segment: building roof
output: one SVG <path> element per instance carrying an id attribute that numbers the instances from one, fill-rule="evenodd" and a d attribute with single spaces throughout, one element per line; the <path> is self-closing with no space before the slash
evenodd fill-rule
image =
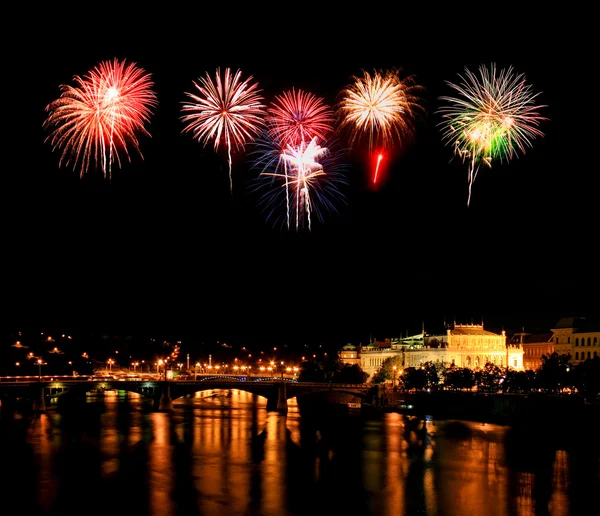
<path id="1" fill-rule="evenodd" d="M 391 346 L 391 342 L 388 340 L 384 341 L 380 341 L 373 343 L 374 348 L 375 347 L 382 348 L 390 348 Z"/>
<path id="2" fill-rule="evenodd" d="M 575 329 L 580 327 L 585 324 L 585 318 L 583 317 L 571 316 L 573 317 L 564 317 L 560 319 L 554 327 L 554 329 Z"/>
<path id="3" fill-rule="evenodd" d="M 470 335 L 481 336 L 485 335 L 490 336 L 499 336 L 501 335 L 485 330 L 484 329 L 482 324 L 455 324 L 453 328 L 449 331 L 451 335 Z M 441 336 L 446 335 L 442 333 L 438 335 L 432 334 L 426 335 L 429 337 Z"/>
<path id="4" fill-rule="evenodd" d="M 452 336 L 453 335 L 499 335 L 489 331 L 484 330 L 482 326 L 475 326 L 471 327 L 463 326 L 455 326 L 451 331 Z"/>
<path id="5" fill-rule="evenodd" d="M 553 330 L 562 329 L 573 329 L 575 334 L 576 333 L 596 332 L 600 331 L 600 321 L 597 316 L 593 315 L 591 318 L 582 316 L 566 317 L 560 319 L 554 327 Z"/>
<path id="6" fill-rule="evenodd" d="M 524 333 L 516 333 L 511 339 L 509 343 L 512 344 L 518 343 L 527 344 L 535 344 L 548 343 L 552 342 L 553 334 L 552 332 L 547 332 L 543 333 L 534 334 Z"/>

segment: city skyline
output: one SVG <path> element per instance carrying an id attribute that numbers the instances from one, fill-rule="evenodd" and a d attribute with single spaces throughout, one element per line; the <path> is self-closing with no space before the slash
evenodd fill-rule
<path id="1" fill-rule="evenodd" d="M 17 56 L 19 75 L 33 92 L 20 122 L 26 126 L 6 178 L 3 208 L 9 297 L 8 325 L 108 327 L 127 332 L 143 328 L 275 340 L 364 339 L 364 335 L 394 336 L 424 321 L 455 317 L 463 322 L 484 320 L 485 326 L 545 326 L 563 316 L 593 315 L 598 308 L 599 272 L 593 237 L 599 223 L 592 160 L 579 133 L 583 125 L 570 83 L 556 72 L 556 57 L 567 52 L 578 69 L 585 41 L 560 39 L 561 30 L 579 17 L 530 7 L 515 12 L 510 25 L 492 15 L 481 32 L 504 35 L 473 44 L 474 35 L 455 28 L 467 22 L 460 10 L 426 16 L 415 7 L 407 10 L 405 19 L 422 20 L 413 27 L 386 20 L 369 30 L 357 12 L 321 13 L 318 23 L 308 25 L 302 42 L 278 36 L 276 26 L 261 31 L 261 9 L 233 13 L 221 39 L 205 28 L 219 13 L 201 10 L 203 23 L 197 26 L 174 8 L 163 13 L 119 11 L 119 15 L 106 13 L 90 20 L 53 7 L 41 9 L 53 37 L 31 34 L 40 43 L 32 54 Z M 259 84 L 266 103 L 292 88 L 312 93 L 334 107 L 341 91 L 363 72 L 398 69 L 421 85 L 425 113 L 415 121 L 414 132 L 402 147 L 394 146 L 377 189 L 371 184 L 371 158 L 360 145 L 353 147 L 340 135 L 343 202 L 321 222 L 315 218 L 309 231 L 286 230 L 266 220 L 251 187 L 255 175 L 248 152 L 235 152 L 229 165 L 226 149 L 202 144 L 183 131 L 181 107 L 196 80 L 219 69 L 240 70 Z M 140 156 L 135 150 L 112 169 L 109 181 L 98 168 L 79 177 L 79 170 L 59 165 L 60 153 L 47 142 L 46 107 L 60 96 L 60 86 L 114 58 L 134 63 L 151 75 L 158 102 L 146 126 L 150 136 L 139 135 Z M 521 73 L 539 96 L 542 137 L 535 138 L 525 152 L 507 161 L 482 168 L 474 182 L 468 207 L 468 168 L 442 140 L 441 97 L 454 94 L 447 82 L 460 82 L 460 75 L 492 64 Z"/>

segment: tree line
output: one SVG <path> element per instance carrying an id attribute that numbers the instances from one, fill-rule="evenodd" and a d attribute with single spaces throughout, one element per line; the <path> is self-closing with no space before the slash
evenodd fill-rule
<path id="1" fill-rule="evenodd" d="M 515 370 L 509 367 L 501 367 L 489 362 L 482 367 L 471 369 L 431 361 L 425 362 L 418 367 L 403 367 L 401 356 L 385 358 L 380 369 L 373 374 L 370 382 L 376 385 L 391 382 L 397 391 L 461 391 L 465 390 L 489 393 L 513 393 L 526 394 L 536 392 L 551 394 L 575 393 L 583 396 L 589 400 L 594 400 L 600 392 L 600 357 L 589 358 L 576 364 L 570 364 L 571 355 L 554 353 L 541 356 L 541 366 L 536 370 Z M 299 381 L 342 383 L 366 383 L 370 376 L 357 365 L 344 363 L 341 359 L 314 360 L 304 363 L 299 376 Z"/>

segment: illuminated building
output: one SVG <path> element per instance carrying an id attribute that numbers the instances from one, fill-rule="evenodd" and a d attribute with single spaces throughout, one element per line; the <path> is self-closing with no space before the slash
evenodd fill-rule
<path id="1" fill-rule="evenodd" d="M 458 367 L 475 369 L 484 367 L 487 362 L 503 368 L 508 366 L 512 369 L 523 370 L 523 346 L 519 344 L 507 344 L 506 334 L 503 329 L 500 335 L 484 329 L 483 324 L 458 324 L 446 325 L 446 332 L 428 333 L 423 330 L 421 334 L 399 339 L 386 339 L 382 342 L 374 341 L 365 346 L 359 345 L 356 349 L 360 367 L 371 376 L 379 369 L 387 358 L 399 357 L 402 367 L 417 367 L 427 362 L 449 366 L 454 365 Z M 347 363 L 356 363 L 356 358 L 351 362 L 344 357 L 344 349 L 339 354 L 340 359 Z"/>
<path id="2" fill-rule="evenodd" d="M 552 330 L 552 338 L 553 348 L 559 355 L 564 354 L 570 354 L 571 358 L 571 363 L 576 364 L 582 362 L 588 358 L 592 359 L 596 357 L 600 356 L 600 327 L 583 317 L 567 317 L 559 320 Z"/>
<path id="3" fill-rule="evenodd" d="M 524 351 L 523 358 L 523 366 L 525 370 L 538 370 L 542 363 L 542 356 L 548 356 L 555 351 L 555 347 L 552 341 L 552 332 L 537 334 L 533 334 L 522 331 L 514 334 L 508 343 L 514 345 L 522 345 Z"/>

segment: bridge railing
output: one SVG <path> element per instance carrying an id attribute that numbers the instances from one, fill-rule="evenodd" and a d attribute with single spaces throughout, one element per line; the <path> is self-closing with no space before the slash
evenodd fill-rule
<path id="1" fill-rule="evenodd" d="M 0 376 L 0 382 L 36 382 L 43 381 L 41 382 L 60 381 L 87 381 L 93 377 L 90 375 L 83 375 L 79 376 L 67 375 L 24 375 L 22 376 Z"/>
<path id="2" fill-rule="evenodd" d="M 66 375 L 28 375 L 24 376 L 0 376 L 0 383 L 6 384 L 23 383 L 27 383 L 32 384 L 42 382 L 47 384 L 54 382 L 70 383 L 101 382 L 119 382 L 123 381 L 140 383 L 141 384 L 151 382 L 160 382 L 165 381 L 161 378 L 151 379 L 144 379 L 136 377 L 110 377 L 94 375 L 82 375 L 78 376 Z M 193 378 L 168 381 L 184 384 L 192 384 L 216 382 L 267 382 L 277 383 L 282 381 L 282 380 L 281 376 L 265 375 L 248 375 L 200 374 Z M 297 377 L 284 377 L 283 381 L 298 386 L 315 387 L 326 389 L 355 389 L 365 390 L 369 389 L 371 385 L 365 384 L 348 384 L 317 382 L 302 382 L 298 381 Z"/>

